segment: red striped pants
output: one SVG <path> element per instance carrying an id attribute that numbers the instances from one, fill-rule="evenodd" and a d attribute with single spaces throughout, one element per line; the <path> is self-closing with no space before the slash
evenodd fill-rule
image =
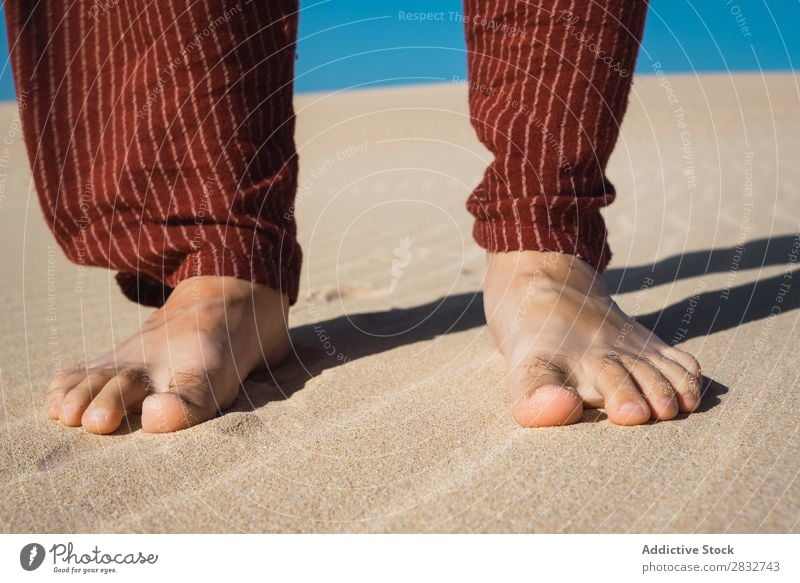
<path id="1" fill-rule="evenodd" d="M 298 169 L 293 133 L 292 89 L 298 14 L 298 0 L 194 0 L 10 0 L 5 3 L 13 68 L 28 153 L 42 209 L 59 245 L 73 262 L 115 269 L 125 295 L 146 305 L 160 305 L 178 282 L 197 275 L 233 276 L 272 286 L 296 301 L 301 261 L 293 209 Z M 647 0 L 551 0 L 537 4 L 521 0 L 465 0 L 464 22 L 468 47 L 469 99 L 472 125 L 495 158 L 467 202 L 477 243 L 490 251 L 549 250 L 575 254 L 602 270 L 610 258 L 600 209 L 614 199 L 613 187 L 603 174 L 626 106 Z"/>

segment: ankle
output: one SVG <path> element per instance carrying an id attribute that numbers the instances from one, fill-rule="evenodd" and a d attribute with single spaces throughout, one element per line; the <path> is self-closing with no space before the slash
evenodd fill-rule
<path id="1" fill-rule="evenodd" d="M 281 304 L 288 312 L 288 296 L 268 286 L 237 278 L 226 276 L 195 276 L 182 281 L 175 287 L 169 299 L 175 302 L 186 302 L 210 300 L 221 300 L 230 303 L 244 300 L 258 305 L 268 305 Z"/>
<path id="2" fill-rule="evenodd" d="M 514 251 L 503 253 L 487 253 L 487 288 L 495 281 L 500 285 L 508 285 L 517 282 L 524 282 L 526 286 L 534 285 L 547 289 L 554 285 L 560 289 L 568 287 L 584 290 L 591 293 L 604 293 L 605 288 L 597 271 L 590 265 L 575 255 L 548 251 Z"/>
<path id="3" fill-rule="evenodd" d="M 499 253 L 487 252 L 486 258 L 489 272 L 527 276 L 541 274 L 558 278 L 565 276 L 574 268 L 574 264 L 582 262 L 575 256 L 557 252 L 525 250 L 526 251 L 514 251 Z"/>

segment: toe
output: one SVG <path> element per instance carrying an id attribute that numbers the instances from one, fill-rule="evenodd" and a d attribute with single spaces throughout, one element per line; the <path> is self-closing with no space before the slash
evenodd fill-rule
<path id="1" fill-rule="evenodd" d="M 191 403 L 174 393 L 160 393 L 149 395 L 144 401 L 142 407 L 142 429 L 149 433 L 165 433 L 181 430 L 203 422 L 213 417 L 215 413 L 211 413 L 207 408 Z"/>
<path id="2" fill-rule="evenodd" d="M 689 413 L 694 411 L 699 407 L 701 400 L 701 390 L 702 384 L 700 376 L 691 373 L 679 363 L 669 357 L 661 355 L 647 356 L 667 379 L 675 390 L 680 412 L 685 413 Z"/>
<path id="3" fill-rule="evenodd" d="M 69 391 L 86 378 L 88 372 L 84 369 L 72 369 L 72 370 L 61 372 L 55 375 L 48 389 L 46 404 L 48 417 L 51 419 L 58 420 L 61 414 L 61 409 L 64 398 Z"/>
<path id="4" fill-rule="evenodd" d="M 606 412 L 610 421 L 619 425 L 637 425 L 645 423 L 650 419 L 651 413 L 647 403 L 641 394 L 629 371 L 620 361 L 617 355 L 611 354 L 599 360 L 592 371 L 595 389 L 603 395 Z"/>
<path id="5" fill-rule="evenodd" d="M 47 410 L 47 414 L 50 419 L 56 420 L 60 419 L 63 400 L 67 393 L 72 387 L 65 387 L 63 388 L 57 388 L 52 390 L 48 393 L 46 406 Z"/>
<path id="6" fill-rule="evenodd" d="M 512 369 L 512 414 L 519 424 L 526 427 L 558 426 L 571 424 L 580 420 L 582 416 L 582 402 L 577 392 L 569 383 L 568 373 L 563 365 L 550 358 L 535 357 L 526 360 Z"/>
<path id="7" fill-rule="evenodd" d="M 85 378 L 81 381 L 73 388 L 66 393 L 62 401 L 59 413 L 59 417 L 62 423 L 67 426 L 76 427 L 80 426 L 82 417 L 92 400 L 114 374 L 104 371 L 90 371 Z"/>
<path id="8" fill-rule="evenodd" d="M 225 373 L 213 371 L 204 371 L 200 373 L 173 373 L 165 390 L 150 395 L 142 402 L 142 428 L 145 432 L 156 433 L 172 432 L 187 428 L 211 419 L 218 413 L 231 405 L 238 391 L 238 381 L 232 382 Z M 226 396 L 220 400 L 214 393 Z"/>
<path id="9" fill-rule="evenodd" d="M 667 357 L 678 363 L 695 378 L 700 379 L 702 374 L 701 367 L 697 359 L 692 355 L 682 350 L 673 347 L 669 347 L 662 351 L 662 354 Z"/>
<path id="10" fill-rule="evenodd" d="M 136 406 L 142 402 L 147 394 L 149 383 L 146 373 L 140 370 L 123 370 L 108 382 L 91 402 L 82 416 L 82 425 L 89 432 L 100 434 L 106 434 L 114 432 L 121 424 L 126 414 L 134 412 Z"/>
<path id="11" fill-rule="evenodd" d="M 626 365 L 638 387 L 648 404 L 654 419 L 661 420 L 669 420 L 674 418 L 679 412 L 678 402 L 676 397 L 675 390 L 670 382 L 650 360 L 640 355 L 627 360 Z"/>

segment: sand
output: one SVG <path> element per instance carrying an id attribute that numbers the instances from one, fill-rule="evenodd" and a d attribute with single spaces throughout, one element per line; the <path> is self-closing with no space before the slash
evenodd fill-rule
<path id="1" fill-rule="evenodd" d="M 133 332 L 150 311 L 124 300 L 107 271 L 72 267 L 54 245 L 38 209 L 13 105 L 0 108 L 3 145 L 0 154 L 0 347 L 0 530 L 11 532 L 800 532 L 800 422 L 797 415 L 800 278 L 791 245 L 800 229 L 800 110 L 797 80 L 791 75 L 692 76 L 638 78 L 609 174 L 621 194 L 607 212 L 615 256 L 606 277 L 622 306 L 700 358 L 709 381 L 702 411 L 673 421 L 631 428 L 610 425 L 602 411 L 588 412 L 583 423 L 565 428 L 530 430 L 517 427 L 510 417 L 503 362 L 492 346 L 481 312 L 482 253 L 472 241 L 464 201 L 489 159 L 468 125 L 465 88 L 453 84 L 298 97 L 298 140 L 303 171 L 297 209 L 305 258 L 301 297 L 291 314 L 296 358 L 270 376 L 249 380 L 233 411 L 198 427 L 170 435 L 144 435 L 135 419 L 116 434 L 102 438 L 45 419 L 44 396 L 52 371 L 105 351 L 111 342 Z"/>

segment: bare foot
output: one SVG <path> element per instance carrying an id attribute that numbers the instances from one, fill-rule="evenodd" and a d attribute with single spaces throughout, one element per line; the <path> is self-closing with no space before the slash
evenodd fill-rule
<path id="1" fill-rule="evenodd" d="M 117 430 L 126 414 L 142 412 L 142 430 L 153 433 L 175 431 L 209 420 L 232 405 L 238 393 L 241 382 L 251 371 L 262 365 L 277 365 L 289 353 L 289 339 L 287 330 L 288 298 L 271 288 L 228 277 L 197 277 L 185 280 L 176 287 L 166 303 L 148 318 L 141 330 L 104 356 L 82 367 L 62 372 L 53 380 L 47 402 L 48 416 L 70 426 L 81 426 L 93 433 L 106 434 Z"/>
<path id="2" fill-rule="evenodd" d="M 574 256 L 548 252 L 526 251 L 488 254 L 488 269 L 484 294 L 485 309 L 488 325 L 509 367 L 513 399 L 512 414 L 521 425 L 529 427 L 565 425 L 580 421 L 584 407 L 604 407 L 610 421 L 622 425 L 642 424 L 651 419 L 670 420 L 680 412 L 693 412 L 700 403 L 701 372 L 694 356 L 670 346 L 621 311 L 612 299 L 595 270 Z"/>

